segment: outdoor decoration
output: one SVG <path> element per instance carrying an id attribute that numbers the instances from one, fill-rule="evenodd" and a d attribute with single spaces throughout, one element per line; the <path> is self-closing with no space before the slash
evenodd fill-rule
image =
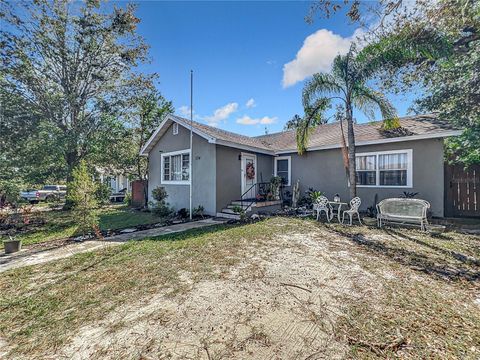
<path id="1" fill-rule="evenodd" d="M 338 193 L 334 195 L 334 201 L 336 202 L 340 202 L 340 197 Z"/>
<path id="2" fill-rule="evenodd" d="M 297 180 L 293 187 L 292 194 L 292 207 L 295 208 L 296 208 L 299 200 L 300 194 L 299 184 L 299 180 Z"/>
<path id="3" fill-rule="evenodd" d="M 250 163 L 247 164 L 246 169 L 246 173 L 247 179 L 251 180 L 255 178 L 255 171 L 254 164 L 250 162 Z"/>
<path id="4" fill-rule="evenodd" d="M 273 176 L 270 181 L 271 195 L 272 193 L 273 200 L 279 200 L 280 198 L 280 188 L 282 184 L 283 180 L 281 177 L 277 176 Z"/>

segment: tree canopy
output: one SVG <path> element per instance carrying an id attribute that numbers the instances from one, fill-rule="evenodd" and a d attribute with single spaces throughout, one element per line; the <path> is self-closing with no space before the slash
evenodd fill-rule
<path id="1" fill-rule="evenodd" d="M 34 2 L 16 2 L 14 8 L 8 2 L 2 2 L 1 13 L 5 24 L 0 31 L 2 42 L 0 57 L 2 64 L 0 76 L 2 88 L 1 92 L 2 108 L 2 148 L 7 150 L 2 155 L 18 162 L 16 166 L 10 166 L 10 172 L 21 172 L 28 182 L 42 182 L 53 176 L 54 180 L 71 178 L 72 172 L 81 160 L 94 157 L 96 152 L 107 149 L 106 143 L 114 144 L 130 131 L 124 126 L 132 108 L 132 99 L 139 93 L 153 87 L 154 75 L 142 75 L 137 70 L 137 66 L 148 59 L 148 47 L 137 33 L 138 19 L 135 15 L 135 6 L 128 4 L 122 7 L 111 7 L 100 1 L 73 2 L 66 0 L 39 0 Z"/>
<path id="2" fill-rule="evenodd" d="M 411 110 L 418 113 L 436 113 L 440 119 L 448 121 L 453 125 L 464 130 L 463 135 L 447 140 L 447 156 L 449 160 L 463 163 L 467 165 L 480 162 L 480 79 L 478 75 L 480 67 L 480 2 L 473 0 L 441 0 L 437 1 L 423 0 L 408 1 L 398 0 L 387 0 L 372 4 L 367 4 L 354 0 L 341 4 L 320 0 L 313 5 L 309 20 L 313 21 L 316 15 L 330 16 L 334 12 L 347 7 L 347 16 L 353 21 L 364 27 L 366 46 L 363 52 L 365 59 L 373 59 L 372 64 L 383 69 L 378 78 L 383 87 L 398 92 L 410 92 L 414 90 L 420 93 Z"/>

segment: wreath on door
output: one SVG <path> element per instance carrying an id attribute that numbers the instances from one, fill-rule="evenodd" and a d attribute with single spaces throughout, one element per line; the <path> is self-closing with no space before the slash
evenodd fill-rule
<path id="1" fill-rule="evenodd" d="M 246 169 L 246 175 L 247 179 L 251 180 L 255 178 L 255 171 L 254 164 L 250 162 L 250 163 L 247 164 Z"/>

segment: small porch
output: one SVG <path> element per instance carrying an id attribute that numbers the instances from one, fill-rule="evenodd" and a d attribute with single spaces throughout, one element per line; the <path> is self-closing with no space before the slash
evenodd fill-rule
<path id="1" fill-rule="evenodd" d="M 253 184 L 245 190 L 240 199 L 234 200 L 219 212 L 216 213 L 217 217 L 220 217 L 234 219 L 240 219 L 241 214 L 252 214 L 260 212 L 272 212 L 280 209 L 283 203 L 281 187 L 276 187 L 269 182 L 263 182 Z"/>

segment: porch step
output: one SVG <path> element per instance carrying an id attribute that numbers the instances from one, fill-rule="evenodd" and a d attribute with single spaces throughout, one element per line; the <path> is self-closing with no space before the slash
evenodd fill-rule
<path id="1" fill-rule="evenodd" d="M 252 204 L 251 200 L 244 200 L 243 203 L 243 207 L 246 207 L 250 205 L 251 203 L 251 207 L 255 207 L 256 203 L 257 202 L 253 202 Z M 234 207 L 235 206 L 242 206 L 242 201 L 232 201 L 228 207 L 230 206 Z"/>
<path id="2" fill-rule="evenodd" d="M 230 219 L 239 220 L 240 220 L 240 215 L 236 214 L 224 213 L 223 211 L 221 212 L 217 212 L 216 215 L 217 217 Z"/>
<path id="3" fill-rule="evenodd" d="M 250 207 L 249 205 L 245 204 L 243 206 L 241 205 L 235 205 L 229 204 L 231 205 L 228 205 L 226 209 L 232 209 L 232 210 L 236 208 L 241 208 L 245 210 L 246 209 Z"/>

